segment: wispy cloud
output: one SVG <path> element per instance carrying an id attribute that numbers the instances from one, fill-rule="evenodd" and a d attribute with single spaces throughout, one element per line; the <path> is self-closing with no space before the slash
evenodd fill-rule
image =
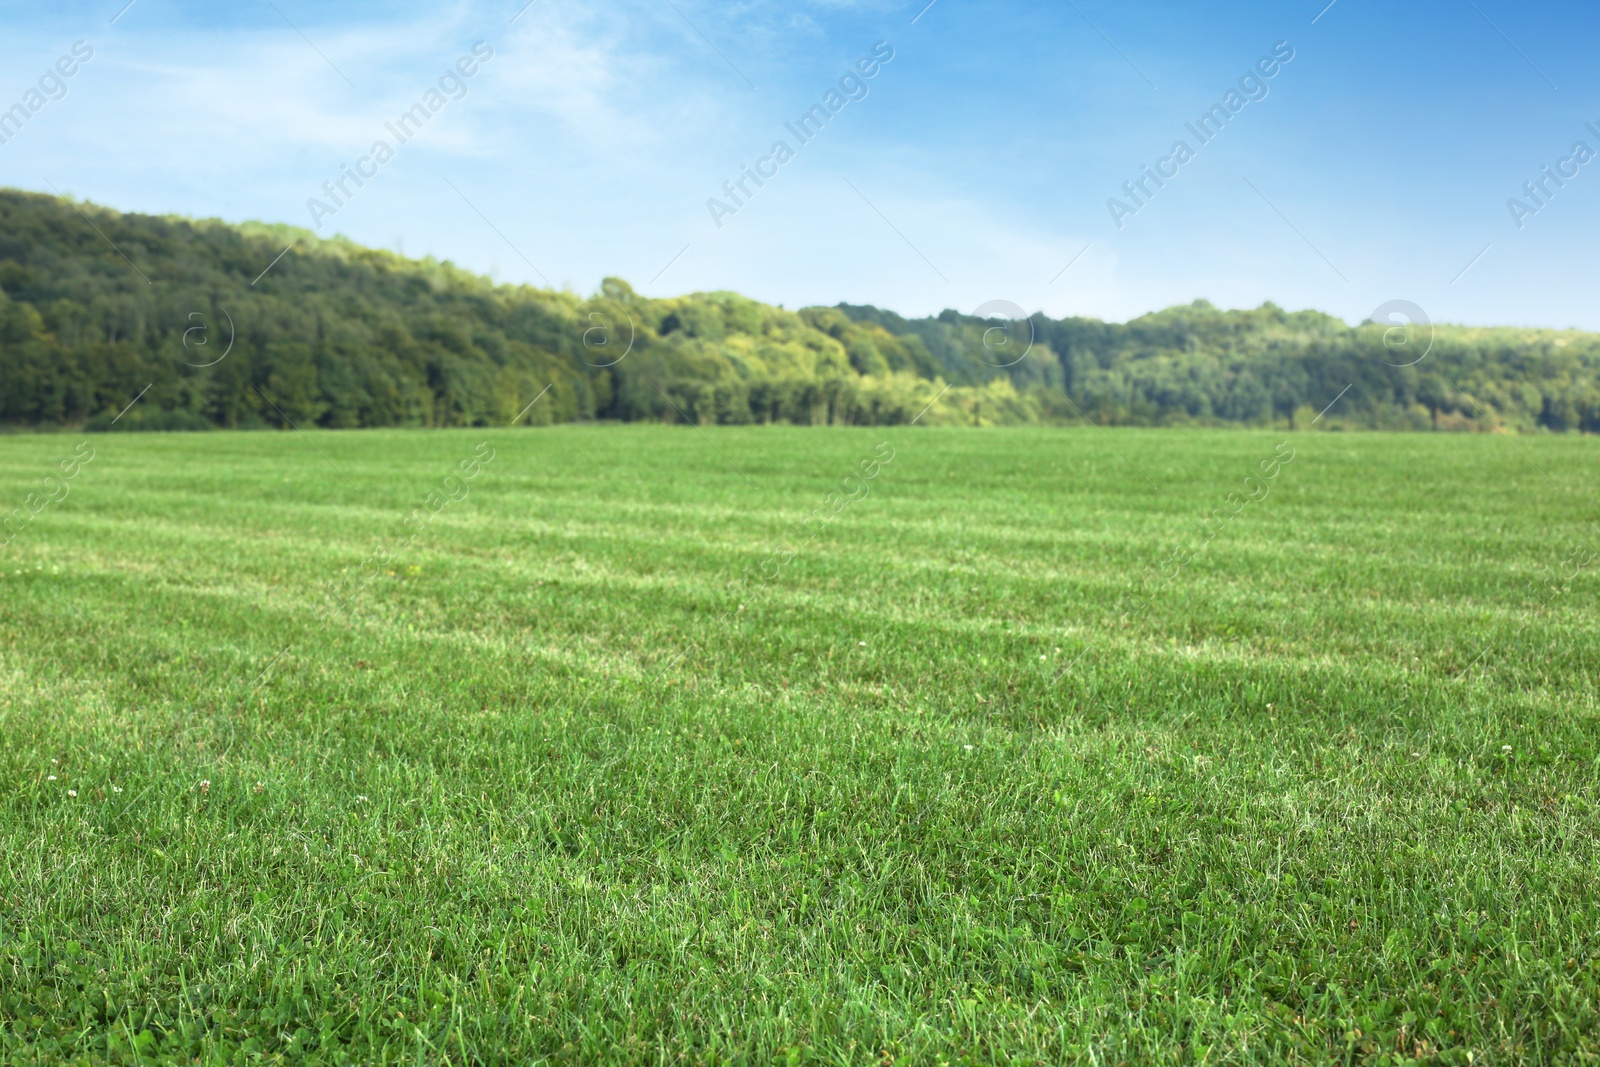
<path id="1" fill-rule="evenodd" d="M 309 224 L 305 200 L 375 140 L 474 40 L 488 40 L 497 57 L 330 225 L 360 241 L 449 257 L 475 270 L 505 264 L 508 280 L 540 282 L 506 240 L 548 274 L 587 291 L 610 273 L 656 289 L 735 288 L 775 302 L 877 302 L 911 314 L 1002 299 L 1055 312 L 1123 317 L 1203 296 L 1221 304 L 1315 306 L 1354 317 L 1410 285 L 1419 273 L 1441 278 L 1429 309 L 1455 320 L 1599 324 L 1583 284 L 1583 243 L 1600 203 L 1575 196 L 1560 203 L 1569 223 L 1504 242 L 1450 287 L 1467 254 L 1495 236 L 1462 237 L 1478 218 L 1503 221 L 1504 160 L 1549 154 L 1541 123 L 1571 127 L 1556 98 L 1529 122 L 1481 122 L 1528 91 L 1531 72 L 1466 4 L 1453 22 L 1397 7 L 1352 20 L 1341 3 L 1311 27 L 1312 8 L 1280 32 L 1310 34 L 1352 58 L 1277 98 L 1268 122 L 1230 137 L 1150 215 L 1151 226 L 1105 243 L 1105 194 L 1219 91 L 1218 73 L 1254 59 L 1230 31 L 1190 9 L 1080 3 L 1084 13 L 1163 87 L 1154 95 L 1070 6 L 940 0 L 912 27 L 923 0 L 539 0 L 512 22 L 522 0 L 349 0 L 333 6 L 304 0 L 222 5 L 196 0 L 143 0 L 110 25 L 115 9 L 73 0 L 10 11 L 0 45 L 0 104 L 16 99 L 78 37 L 92 42 L 96 58 L 24 133 L 0 147 L 0 184 L 67 191 L 124 209 Z M 835 123 L 722 233 L 710 225 L 705 199 L 752 161 L 879 38 L 899 55 L 846 122 Z M 1477 148 L 1402 210 L 1386 199 L 1407 166 L 1348 116 L 1425 114 L 1440 143 L 1469 139 Z M 1574 9 L 1501 26 L 1554 77 L 1582 62 L 1575 49 L 1600 16 Z M 1445 46 L 1403 69 L 1357 45 L 1375 17 L 1398 39 L 1443 33 Z M 1343 283 L 1272 213 L 1241 199 L 1238 174 L 1247 172 L 1352 281 Z M 843 183 L 848 178 L 950 282 L 943 281 Z M 448 189 L 447 177 L 505 237 L 505 242 Z M 1091 251 L 1049 284 L 1087 244 Z"/>

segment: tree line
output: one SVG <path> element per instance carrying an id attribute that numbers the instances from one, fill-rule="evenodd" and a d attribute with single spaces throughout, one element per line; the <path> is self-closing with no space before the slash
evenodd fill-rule
<path id="1" fill-rule="evenodd" d="M 0 427 L 134 429 L 512 425 L 600 419 L 735 423 L 991 425 L 1090 421 L 1103 425 L 1309 425 L 1328 402 L 1340 398 L 1317 428 L 1600 431 L 1600 335 L 1570 331 L 1347 324 L 1316 311 L 1221 310 L 1201 300 L 1119 324 L 1084 318 L 981 318 L 952 311 L 913 320 L 868 305 L 782 309 L 724 291 L 653 300 L 610 278 L 592 296 L 491 282 L 444 261 L 410 259 L 290 227 L 127 214 L 41 195 L 0 189 Z"/>

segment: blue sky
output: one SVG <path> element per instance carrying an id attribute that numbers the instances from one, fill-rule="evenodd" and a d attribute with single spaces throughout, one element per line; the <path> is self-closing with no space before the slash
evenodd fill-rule
<path id="1" fill-rule="evenodd" d="M 0 152 L 0 185 L 67 193 L 124 210 L 313 224 L 307 202 L 383 137 L 397 152 L 322 228 L 368 244 L 439 256 L 500 279 L 591 290 L 612 274 L 653 295 L 727 288 L 782 305 L 873 303 L 913 316 L 1005 299 L 1030 310 L 1120 319 L 1201 297 L 1227 307 L 1319 308 L 1356 322 L 1388 299 L 1414 300 L 1437 321 L 1600 329 L 1593 246 L 1600 217 L 1600 160 L 1585 165 L 1517 228 L 1506 202 L 1583 140 L 1600 152 L 1600 69 L 1592 55 L 1600 9 L 1575 3 L 1520 6 L 1505 0 L 1195 4 L 1068 0 L 1047 4 L 936 2 L 625 0 L 462 3 L 141 0 L 7 6 L 0 56 L 0 110 L 18 101 L 80 39 L 95 54 Z M 403 147 L 385 129 L 480 40 L 495 54 Z M 881 40 L 895 53 L 809 144 L 785 130 Z M 1280 41 L 1295 54 L 1204 146 L 1186 129 Z M 720 228 L 706 204 L 781 139 L 795 152 Z M 1195 154 L 1119 228 L 1106 204 L 1182 140 Z"/>

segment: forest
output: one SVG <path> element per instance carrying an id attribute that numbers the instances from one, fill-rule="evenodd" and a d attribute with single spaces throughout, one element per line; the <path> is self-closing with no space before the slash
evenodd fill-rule
<path id="1" fill-rule="evenodd" d="M 952 310 L 917 320 L 866 305 L 783 309 L 725 291 L 649 299 L 613 277 L 591 296 L 494 282 L 444 261 L 416 260 L 288 226 L 128 214 L 46 195 L 0 189 L 0 428 L 167 429 L 507 425 L 589 420 L 750 423 L 988 425 L 1089 422 L 1101 425 L 1226 425 L 1447 431 L 1600 432 L 1600 335 L 1577 331 L 1345 322 L 1317 311 L 1220 310 L 1202 299 L 1119 324 L 1087 318 L 979 318 Z"/>

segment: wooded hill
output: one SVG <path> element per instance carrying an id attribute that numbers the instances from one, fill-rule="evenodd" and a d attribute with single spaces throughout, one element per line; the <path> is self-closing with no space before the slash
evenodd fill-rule
<path id="1" fill-rule="evenodd" d="M 1222 311 L 1201 300 L 1120 324 L 1080 318 L 980 319 L 950 311 L 915 321 L 865 305 L 784 310 L 723 291 L 652 300 L 609 278 L 594 297 L 493 282 L 434 259 L 417 260 L 288 227 L 126 214 L 37 194 L 0 190 L 0 426 L 104 428 L 148 384 L 149 392 L 114 428 L 455 426 L 607 419 L 720 423 L 892 424 L 910 422 L 979 425 L 1092 420 L 1103 425 L 1246 424 L 1306 427 L 1321 408 L 1350 387 L 1317 428 L 1600 430 L 1600 335 L 1571 331 L 1436 327 L 1403 333 L 1384 323 L 1353 327 L 1314 311 Z"/>

